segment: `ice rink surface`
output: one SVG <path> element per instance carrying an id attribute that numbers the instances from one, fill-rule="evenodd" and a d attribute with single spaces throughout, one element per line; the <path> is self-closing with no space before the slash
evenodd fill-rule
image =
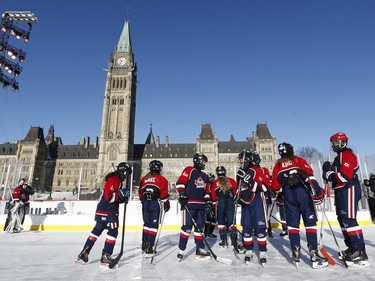
<path id="1" fill-rule="evenodd" d="M 304 230 L 302 229 L 301 237 L 302 243 L 301 260 L 298 270 L 291 262 L 289 244 L 289 240 L 278 237 L 281 229 L 274 229 L 274 238 L 268 238 L 268 261 L 266 267 L 260 266 L 257 255 L 251 264 L 245 265 L 243 255 L 235 256 L 231 248 L 225 249 L 220 248 L 216 239 L 208 238 L 208 242 L 217 256 L 233 260 L 233 264 L 229 265 L 223 264 L 213 260 L 195 260 L 195 245 L 191 233 L 184 259 L 180 263 L 176 257 L 179 231 L 161 231 L 157 254 L 152 264 L 142 255 L 140 247 L 141 241 L 141 231 L 125 231 L 124 253 L 118 267 L 113 270 L 106 270 L 99 268 L 100 258 L 106 232 L 99 238 L 89 256 L 89 263 L 85 265 L 76 264 L 75 259 L 81 250 L 89 232 L 75 231 L 24 231 L 14 234 L 0 232 L 0 248 L 2 259 L 0 266 L 1 281 L 27 280 L 171 280 L 177 281 L 188 280 L 202 281 L 207 280 L 278 280 L 282 281 L 321 280 L 347 280 L 356 281 L 375 280 L 375 226 L 363 226 L 367 253 L 369 257 L 370 267 L 366 268 L 352 268 L 346 269 L 337 257 L 337 246 L 328 227 L 324 231 L 324 246 L 336 261 L 336 265 L 321 269 L 312 269 L 309 260 Z M 334 232 L 342 250 L 346 249 L 339 227 L 334 227 Z M 119 235 L 113 256 L 117 256 L 121 243 L 121 229 Z M 254 252 L 258 253 L 256 245 Z"/>

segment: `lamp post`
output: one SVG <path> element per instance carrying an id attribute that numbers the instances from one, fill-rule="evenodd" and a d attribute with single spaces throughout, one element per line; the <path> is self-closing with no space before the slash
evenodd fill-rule
<path id="1" fill-rule="evenodd" d="M 0 36 L 0 83 L 2 83 L 4 89 L 11 85 L 13 93 L 14 92 L 19 90 L 19 83 L 15 80 L 21 73 L 23 69 L 19 64 L 24 62 L 26 57 L 26 52 L 9 44 L 9 40 L 12 35 L 17 39 L 22 39 L 26 43 L 29 41 L 32 24 L 38 23 L 37 19 L 33 13 L 28 11 L 7 11 L 2 14 Z M 28 29 L 23 29 L 17 25 L 20 24 L 27 24 Z"/>

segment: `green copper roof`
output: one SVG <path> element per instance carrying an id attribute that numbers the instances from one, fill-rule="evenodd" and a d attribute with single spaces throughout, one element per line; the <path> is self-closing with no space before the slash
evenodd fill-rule
<path id="1" fill-rule="evenodd" d="M 117 45 L 116 48 L 116 52 L 130 52 L 131 50 L 131 44 L 129 26 L 129 22 L 127 21 L 125 21 L 123 29 Z"/>

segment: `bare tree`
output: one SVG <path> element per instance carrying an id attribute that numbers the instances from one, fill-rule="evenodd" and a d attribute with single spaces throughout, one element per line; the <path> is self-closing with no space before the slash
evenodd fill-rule
<path id="1" fill-rule="evenodd" d="M 323 154 L 319 152 L 316 148 L 308 146 L 306 147 L 302 147 L 298 149 L 296 154 L 310 162 L 314 159 L 321 159 L 323 158 Z"/>

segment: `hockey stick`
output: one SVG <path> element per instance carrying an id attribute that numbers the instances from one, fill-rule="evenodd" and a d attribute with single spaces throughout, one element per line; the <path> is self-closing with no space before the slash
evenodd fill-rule
<path id="1" fill-rule="evenodd" d="M 156 254 L 156 250 L 158 243 L 161 231 L 163 225 L 164 217 L 166 212 L 164 210 L 164 203 L 161 204 L 162 215 L 158 230 L 157 236 L 156 239 L 154 246 L 153 253 L 153 255 L 150 262 L 152 265 L 155 256 Z"/>
<path id="2" fill-rule="evenodd" d="M 336 263 L 333 259 L 328 253 L 323 246 L 323 229 L 324 221 L 322 217 L 320 235 L 319 240 L 319 244 L 318 246 L 320 251 L 327 260 L 330 265 L 335 265 Z M 314 188 L 309 185 L 306 184 L 303 180 L 298 177 L 299 181 L 303 184 L 306 189 L 310 191 L 311 196 L 310 196 L 312 203 L 313 204 L 316 217 L 317 217 L 317 213 L 314 202 L 313 197 L 316 194 Z M 326 192 L 324 192 L 323 201 L 323 207 L 322 211 L 325 215 L 325 196 Z"/>
<path id="3" fill-rule="evenodd" d="M 335 234 L 334 233 L 331 225 L 327 215 L 324 209 L 323 212 L 323 213 L 326 218 L 328 224 L 331 232 L 334 239 L 335 243 L 336 244 L 339 251 L 339 254 L 343 256 L 342 253 L 341 247 L 340 247 Z M 344 259 L 342 259 L 346 268 L 348 268 L 348 265 L 345 259 L 345 257 L 342 258 Z"/>
<path id="4" fill-rule="evenodd" d="M 121 245 L 120 252 L 116 258 L 109 264 L 109 268 L 111 269 L 115 267 L 117 265 L 123 254 L 124 242 L 125 230 L 126 214 L 127 202 L 124 202 L 123 221 L 122 236 L 121 241 Z M 129 189 L 130 189 L 130 178 L 131 172 L 128 172 L 126 178 L 126 188 Z"/>
<path id="5" fill-rule="evenodd" d="M 276 221 L 282 225 L 286 226 L 287 228 L 287 223 L 285 222 L 283 222 L 273 215 L 271 213 L 271 217 L 275 219 Z"/>
<path id="6" fill-rule="evenodd" d="M 232 264 L 232 260 L 224 258 L 218 257 L 213 251 L 205 237 L 202 231 L 198 226 L 189 209 L 186 205 L 184 207 L 191 219 L 195 228 L 195 229 L 199 231 L 202 237 L 204 242 L 212 256 L 216 261 L 226 264 Z"/>
<path id="7" fill-rule="evenodd" d="M 322 254 L 328 261 L 330 265 L 335 265 L 336 263 L 334 260 L 328 253 L 325 249 L 323 245 L 323 234 L 324 218 L 327 216 L 323 215 L 325 216 L 322 215 L 320 232 L 319 241 L 318 245 L 319 249 Z M 326 197 L 326 191 L 325 194 L 323 200 L 322 213 L 324 212 L 325 214 Z M 326 185 L 325 192 L 327 187 L 327 183 Z"/>

